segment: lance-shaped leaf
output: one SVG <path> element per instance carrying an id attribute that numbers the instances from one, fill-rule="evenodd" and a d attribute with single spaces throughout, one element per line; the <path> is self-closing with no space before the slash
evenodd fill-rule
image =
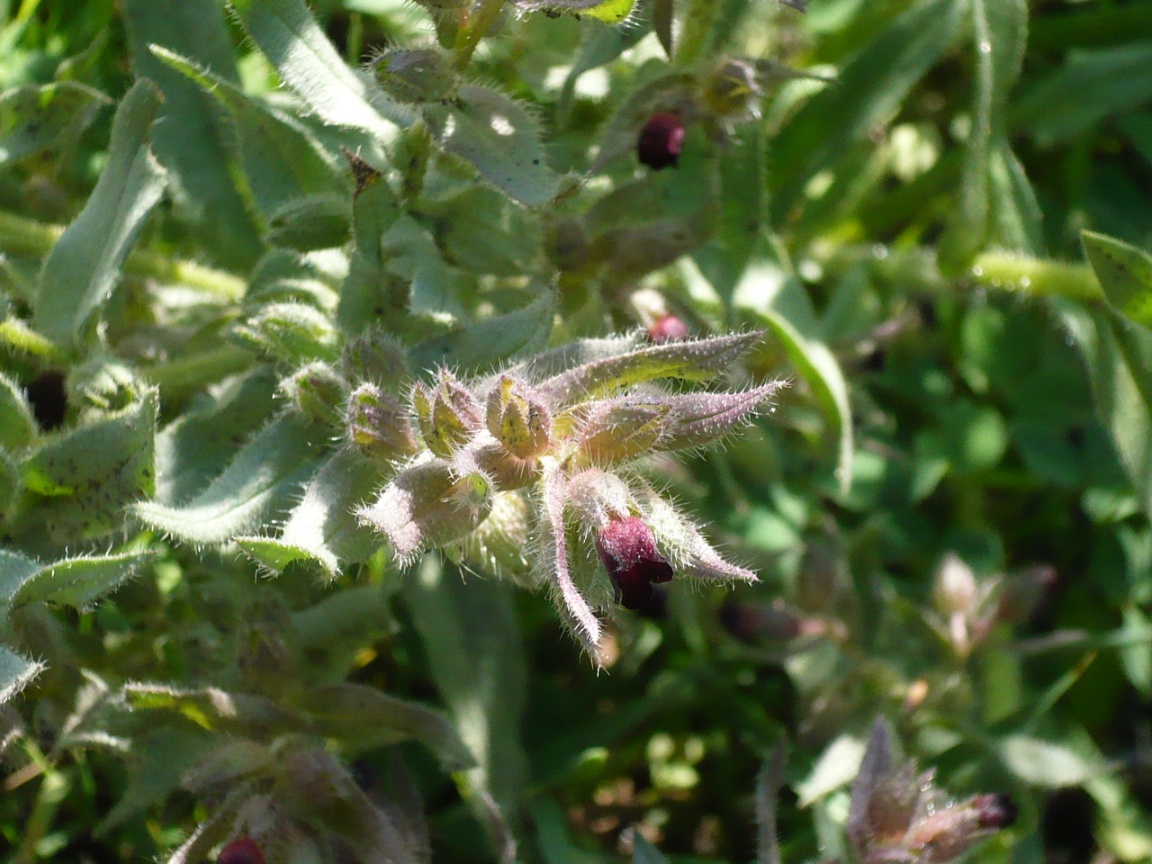
<path id="1" fill-rule="evenodd" d="M 545 470 L 543 481 L 541 532 L 541 564 L 550 579 L 554 601 L 561 615 L 585 650 L 596 662 L 600 661 L 600 643 L 602 635 L 602 626 L 588 602 L 574 582 L 570 566 L 565 519 L 566 481 L 558 466 L 550 465 Z"/>
<path id="2" fill-rule="evenodd" d="M 965 143 L 966 157 L 958 207 L 954 209 L 951 221 L 940 241 L 940 256 L 942 261 L 953 266 L 964 266 L 983 247 L 988 238 L 992 214 L 990 210 L 993 161 L 997 147 L 1008 145 L 998 139 L 1004 137 L 1003 120 L 1008 94 L 1019 73 L 1024 54 L 1027 32 L 1028 10 L 1026 0 L 969 0 L 975 69 L 974 103 L 971 115 L 971 129 Z"/>
<path id="3" fill-rule="evenodd" d="M 156 82 L 164 97 L 153 136 L 156 156 L 168 172 L 173 196 L 216 260 L 233 269 L 248 270 L 260 255 L 260 233 L 250 208 L 232 132 L 227 119 L 192 81 L 158 61 L 149 48 L 155 43 L 188 56 L 213 69 L 220 80 L 239 81 L 223 7 L 215 0 L 125 0 L 121 7 L 136 75 Z"/>
<path id="4" fill-rule="evenodd" d="M 354 683 L 344 682 L 310 688 L 291 700 L 295 706 L 313 720 L 323 735 L 343 741 L 361 751 L 410 739 L 420 741 L 436 753 L 448 771 L 465 770 L 475 765 L 475 759 L 451 722 L 441 713 L 423 705 L 389 696 L 374 688 Z"/>
<path id="5" fill-rule="evenodd" d="M 242 537 L 237 540 L 239 545 L 262 564 L 278 572 L 294 561 L 307 561 L 317 563 L 329 578 L 337 578 L 343 563 L 361 561 L 370 555 L 377 545 L 368 531 L 359 525 L 353 513 L 354 508 L 369 496 L 377 482 L 376 473 L 355 453 L 341 450 L 325 463 L 305 487 L 303 496 L 292 511 L 277 537 Z"/>
<path id="6" fill-rule="evenodd" d="M 624 397 L 617 399 L 588 404 L 579 421 L 579 455 L 590 464 L 606 466 L 635 459 L 651 452 L 662 440 L 672 422 L 673 410 L 671 406 L 663 402 Z"/>
<path id="7" fill-rule="evenodd" d="M 358 74 L 347 66 L 301 0 L 238 0 L 233 5 L 246 31 L 276 69 L 284 83 L 296 93 L 310 110 L 327 123 L 364 133 L 366 150 L 360 153 L 364 158 L 386 164 L 378 148 L 394 140 L 399 126 L 406 126 L 413 120 L 409 112 L 387 98 L 367 75 Z"/>
<path id="8" fill-rule="evenodd" d="M 24 466 L 25 487 L 41 497 L 33 511 L 37 525 L 46 528 L 50 535 L 61 542 L 74 542 L 79 539 L 99 537 L 123 528 L 123 509 L 135 501 L 153 494 L 155 472 L 154 445 L 159 399 L 155 390 L 149 390 L 139 401 L 117 414 L 75 429 L 41 448 Z"/>
<path id="9" fill-rule="evenodd" d="M 259 736 L 298 732 L 315 732 L 315 727 L 306 716 L 264 696 L 231 692 L 216 687 L 184 688 L 152 683 L 129 683 L 120 689 L 126 705 L 135 710 L 148 710 L 172 713 L 205 730 L 229 732 Z"/>
<path id="10" fill-rule="evenodd" d="M 526 688 L 526 672 L 519 626 L 509 587 L 491 580 L 462 579 L 458 570 L 429 555 L 414 578 L 404 580 L 403 591 L 408 610 L 422 641 L 433 680 L 451 712 L 460 735 L 474 757 L 476 765 L 467 772 L 468 802 L 498 851 L 503 851 L 509 830 L 516 831 L 527 792 L 528 772 L 522 738 Z"/>
<path id="11" fill-rule="evenodd" d="M 1082 241 L 1085 252 L 1109 303 L 1118 311 L 1148 329 L 1152 329 L 1152 256 L 1138 248 L 1106 235 L 1086 231 L 1082 233 Z"/>
<path id="12" fill-rule="evenodd" d="M 280 362 L 293 365 L 308 359 L 334 361 L 339 355 L 340 335 L 328 316 L 313 307 L 299 303 L 277 303 L 264 306 L 242 323 L 235 326 L 233 333 L 242 343 Z"/>
<path id="13" fill-rule="evenodd" d="M 559 188 L 559 178 L 548 166 L 545 152 L 541 143 L 539 124 L 526 108 L 496 90 L 465 83 L 448 105 L 430 105 L 424 108 L 423 115 L 436 140 L 442 148 L 472 164 L 483 178 L 515 200 L 530 206 L 543 205 L 555 196 Z"/>
<path id="14" fill-rule="evenodd" d="M 749 421 L 759 408 L 787 384 L 782 381 L 774 381 L 745 391 L 733 392 L 708 392 L 677 395 L 668 398 L 668 405 L 672 413 L 672 422 L 668 424 L 666 433 L 657 443 L 657 450 L 675 450 L 699 447 L 715 442 L 739 425 Z"/>
<path id="15" fill-rule="evenodd" d="M 83 610 L 134 576 L 141 566 L 151 559 L 151 552 L 135 552 L 98 556 L 87 556 L 68 558 L 46 565 L 12 552 L 0 550 L 0 621 L 14 608 L 36 602 L 67 606 Z"/>
<path id="16" fill-rule="evenodd" d="M 656 537 L 659 549 L 666 555 L 677 577 L 711 582 L 758 581 L 755 573 L 725 561 L 693 524 L 645 483 L 634 483 L 633 492 L 648 525 Z"/>
<path id="17" fill-rule="evenodd" d="M 429 459 L 407 466 L 388 484 L 374 503 L 356 510 L 358 520 L 382 532 L 392 545 L 398 560 L 407 563 L 412 561 L 421 550 L 436 547 L 461 538 L 483 521 L 491 506 L 491 494 L 474 495 L 468 478 L 459 479 L 454 476 L 449 463 L 439 459 Z"/>
<path id="18" fill-rule="evenodd" d="M 5 704 L 27 686 L 31 681 L 35 679 L 44 668 L 44 664 L 21 656 L 0 645 L 0 707 Z"/>
<path id="19" fill-rule="evenodd" d="M 13 453 L 31 445 L 38 435 L 38 426 L 27 398 L 22 388 L 12 379 L 0 372 L 0 446 Z"/>
<path id="20" fill-rule="evenodd" d="M 588 363 L 560 374 L 542 383 L 538 389 L 556 405 L 568 405 L 594 398 L 646 381 L 667 377 L 696 381 L 708 380 L 728 370 L 738 357 L 750 348 L 763 334 L 755 332 L 667 343 Z"/>
<path id="21" fill-rule="evenodd" d="M 545 344 L 551 331 L 556 310 L 555 292 L 545 288 L 540 296 L 522 308 L 478 322 L 414 346 L 408 353 L 409 365 L 415 370 L 425 370 L 441 366 L 467 371 L 475 371 L 512 357 L 538 349 Z"/>
<path id="22" fill-rule="evenodd" d="M 276 379 L 266 367 L 259 367 L 250 374 L 230 379 L 210 388 L 189 405 L 181 415 L 158 434 L 156 440 L 156 501 L 168 505 L 181 503 L 200 491 L 225 469 L 236 453 L 236 443 L 252 436 L 276 410 L 275 391 Z"/>
<path id="23" fill-rule="evenodd" d="M 203 68 L 191 60 L 154 44 L 150 49 L 160 60 L 189 79 L 225 109 L 235 125 L 244 170 L 256 203 L 267 220 L 287 202 L 309 196 L 337 192 L 350 200 L 352 189 L 348 166 L 330 155 L 306 126 L 287 113 L 246 93 L 231 81 Z"/>
<path id="24" fill-rule="evenodd" d="M 119 275 L 119 270 L 147 216 L 160 199 L 164 188 L 164 172 L 150 151 L 148 137 L 161 100 L 154 86 L 146 81 L 139 81 L 126 93 L 113 122 L 108 162 L 83 210 L 61 236 L 46 259 L 40 278 L 33 319 L 36 330 L 59 344 L 70 344 L 93 314 L 107 301 Z"/>
<path id="25" fill-rule="evenodd" d="M 297 416 L 285 415 L 275 419 L 241 449 L 232 463 L 195 497 L 177 507 L 155 501 L 137 504 L 133 509 L 138 518 L 178 539 L 197 544 L 223 543 L 263 525 L 288 503 L 300 483 L 315 470 L 315 461 L 322 451 L 324 433 Z"/>
<path id="26" fill-rule="evenodd" d="M 922 0 L 906 9 L 856 54 L 838 77 L 852 85 L 825 88 L 793 115 L 774 140 L 772 163 L 780 169 L 770 204 L 777 222 L 791 213 L 814 175 L 837 164 L 880 123 L 890 118 L 912 87 L 943 54 L 960 30 L 963 4 L 950 0 Z"/>
<path id="27" fill-rule="evenodd" d="M 39 86 L 26 85 L 11 89 L 0 95 L 0 167 L 52 146 L 59 140 L 68 141 L 87 128 L 100 108 L 110 103 L 110 99 L 102 93 L 77 82 L 66 81 Z"/>

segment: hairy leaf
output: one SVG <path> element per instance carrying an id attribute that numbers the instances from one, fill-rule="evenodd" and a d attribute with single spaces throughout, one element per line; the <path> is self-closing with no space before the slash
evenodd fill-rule
<path id="1" fill-rule="evenodd" d="M 94 313 L 106 302 L 119 276 L 119 269 L 152 208 L 159 202 L 164 188 L 164 173 L 148 146 L 153 120 L 160 105 L 160 96 L 152 84 L 141 80 L 124 96 L 113 123 L 108 163 L 85 207 L 60 238 L 46 260 L 40 278 L 33 319 L 37 331 L 60 344 L 71 344 Z"/>

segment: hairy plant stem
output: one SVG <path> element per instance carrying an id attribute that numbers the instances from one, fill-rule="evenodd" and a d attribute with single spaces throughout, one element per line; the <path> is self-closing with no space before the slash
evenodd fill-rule
<path id="1" fill-rule="evenodd" d="M 1015 256 L 1001 253 L 985 253 L 977 257 L 970 273 L 979 284 L 1010 291 L 1040 296 L 1058 297 L 1081 301 L 1099 301 L 1105 299 L 1100 286 L 1090 267 L 1085 265 Z"/>
<path id="2" fill-rule="evenodd" d="M 249 367 L 253 361 L 250 353 L 238 347 L 227 345 L 222 347 L 184 356 L 140 369 L 142 374 L 150 381 L 160 387 L 163 396 L 172 398 L 199 388 L 208 383 L 214 382 Z"/>
<path id="3" fill-rule="evenodd" d="M 480 41 L 488 32 L 503 7 L 505 0 L 476 0 L 465 26 L 459 30 L 454 46 L 455 66 L 458 71 L 465 71 Z"/>
<path id="4" fill-rule="evenodd" d="M 838 274 L 858 265 L 867 263 L 879 279 L 887 283 L 916 287 L 932 292 L 951 291 L 958 284 L 982 288 L 990 288 L 1039 297 L 1056 297 L 1084 302 L 1096 302 L 1104 299 L 1101 287 L 1090 267 L 1086 265 L 995 252 L 979 254 L 969 269 L 955 278 L 949 278 L 941 273 L 933 250 L 926 247 L 900 249 L 872 246 L 837 246 L 825 255 L 817 254 L 818 263 L 829 273 Z"/>
<path id="5" fill-rule="evenodd" d="M 240 277 L 185 260 L 174 259 L 152 251 L 138 250 L 129 255 L 125 264 L 125 271 L 130 274 L 194 287 L 229 300 L 239 300 L 245 292 L 246 282 Z M 0 210 L 0 252 L 17 255 L 46 256 L 64 231 L 62 226 L 46 224 Z"/>

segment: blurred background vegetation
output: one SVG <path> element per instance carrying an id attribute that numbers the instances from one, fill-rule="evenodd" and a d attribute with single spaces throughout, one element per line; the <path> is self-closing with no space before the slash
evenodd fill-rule
<path id="1" fill-rule="evenodd" d="M 0 851 L 14 861 L 108 862 L 164 859 L 227 795 L 185 773 L 228 742 L 275 739 L 278 719 L 245 717 L 237 726 L 191 697 L 136 684 L 237 689 L 279 699 L 270 666 L 291 657 L 291 680 L 351 682 L 440 709 L 456 730 L 446 742 L 402 726 L 327 732 L 314 709 L 306 734 L 325 740 L 363 789 L 387 798 L 399 750 L 420 793 L 435 861 L 494 860 L 509 830 L 524 861 L 589 864 L 634 854 L 625 829 L 633 825 L 671 861 L 747 861 L 756 858 L 754 788 L 761 763 L 785 736 L 791 745 L 779 817 L 784 861 L 845 859 L 849 788 L 876 715 L 888 716 L 904 749 L 956 794 L 1007 791 L 1022 809 L 1018 824 L 979 850 L 978 860 L 1063 863 L 1152 860 L 1152 529 L 1152 336 L 1146 330 L 1152 236 L 1152 4 L 1142 0 L 810 0 L 806 14 L 769 0 L 690 0 L 678 7 L 671 65 L 656 31 L 671 5 L 660 0 L 615 10 L 506 8 L 463 75 L 527 110 L 525 153 L 540 143 L 548 168 L 502 183 L 500 156 L 447 148 L 417 177 L 403 157 L 428 158 L 427 133 L 396 137 L 384 149 L 413 232 L 398 240 L 404 308 L 362 309 L 341 292 L 349 243 L 364 244 L 340 147 L 354 150 L 365 130 L 337 130 L 267 43 L 256 0 L 227 17 L 217 2 L 0 0 L 0 289 L 4 292 L 3 543 L 24 562 L 107 555 L 97 571 L 47 570 L 51 589 L 19 599 L 28 568 L 3 571 L 5 696 L 22 685 L 20 657 L 48 666 L 4 708 Z M 670 313 L 696 334 L 758 328 L 767 334 L 737 381 L 787 375 L 793 383 L 772 412 L 716 450 L 651 469 L 730 556 L 761 575 L 756 586 L 703 591 L 677 582 L 649 609 L 614 617 L 606 673 L 585 661 L 544 595 L 473 575 L 468 561 L 435 555 L 404 575 L 373 547 L 321 580 L 315 560 L 284 561 L 229 541 L 280 524 L 305 478 L 283 471 L 282 506 L 227 536 L 200 538 L 123 507 L 144 496 L 175 506 L 225 468 L 266 418 L 298 398 L 285 385 L 306 361 L 328 361 L 372 321 L 398 332 L 415 365 L 441 347 L 463 369 L 504 361 L 459 338 L 475 322 L 519 312 L 544 293 L 551 344 L 653 325 Z M 165 96 L 150 144 L 168 179 L 126 262 L 50 250 L 117 156 L 112 111 L 138 76 L 155 78 Z M 353 67 L 398 46 L 461 46 L 442 2 L 323 0 L 310 8 L 337 52 Z M 97 499 L 61 492 L 56 455 L 158 385 L 157 486 L 93 468 Z M 639 121 L 671 106 L 691 105 L 681 166 L 656 173 L 638 167 L 633 152 Z M 116 271 L 100 301 L 101 328 L 56 326 L 43 280 L 81 280 L 80 269 Z M 215 102 L 149 46 L 155 42 L 208 67 L 272 114 Z M 266 323 L 286 301 L 316 311 L 279 329 Z M 457 732 L 481 767 L 468 769 L 446 757 Z M 749 72 L 747 99 L 723 89 L 735 70 Z M 146 446 L 125 426 L 111 448 Z M 231 375 L 243 391 L 202 393 Z M 526 338 L 503 353 L 544 347 Z"/>

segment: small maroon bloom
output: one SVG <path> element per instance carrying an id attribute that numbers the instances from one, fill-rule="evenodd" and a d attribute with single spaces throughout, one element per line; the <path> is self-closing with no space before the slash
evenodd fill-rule
<path id="1" fill-rule="evenodd" d="M 976 809 L 980 826 L 986 829 L 997 830 L 1009 827 L 1014 824 L 1018 816 L 1018 807 L 1007 794 L 986 794 L 974 797 L 971 803 Z"/>
<path id="2" fill-rule="evenodd" d="M 641 163 L 655 170 L 661 170 L 668 167 L 677 167 L 685 138 L 685 128 L 680 116 L 671 112 L 659 112 L 650 117 L 641 130 L 637 145 L 638 158 Z"/>
<path id="3" fill-rule="evenodd" d="M 676 315 L 666 313 L 648 327 L 648 340 L 658 344 L 666 342 L 680 341 L 685 339 L 689 336 L 688 328 L 684 321 Z"/>
<path id="4" fill-rule="evenodd" d="M 598 553 L 613 583 L 616 601 L 631 610 L 641 609 L 653 598 L 653 583 L 667 583 L 673 578 L 673 571 L 666 558 L 656 549 L 655 536 L 641 517 L 631 516 L 614 520 L 598 531 L 595 540 Z"/>
<path id="5" fill-rule="evenodd" d="M 265 864 L 265 859 L 259 845 L 250 837 L 239 837 L 229 842 L 222 850 L 217 859 L 217 864 Z"/>

